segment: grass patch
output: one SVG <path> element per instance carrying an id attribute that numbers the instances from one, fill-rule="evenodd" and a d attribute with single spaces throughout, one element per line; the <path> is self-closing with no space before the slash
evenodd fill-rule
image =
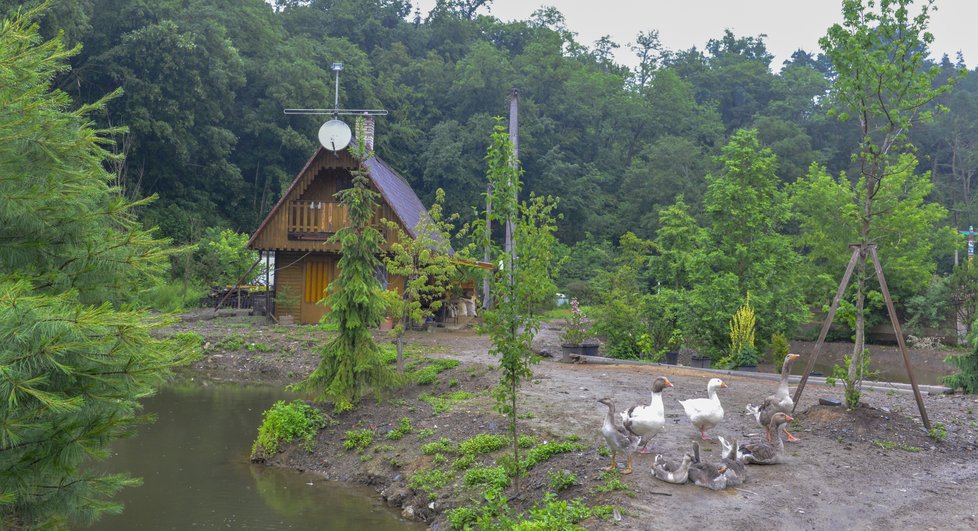
<path id="1" fill-rule="evenodd" d="M 259 342 L 254 342 L 245 344 L 245 349 L 251 352 L 259 352 L 266 353 L 271 352 L 276 349 L 272 346 L 265 343 Z"/>
<path id="2" fill-rule="evenodd" d="M 458 444 L 458 449 L 460 454 L 477 456 L 487 454 L 506 447 L 509 441 L 506 436 L 501 435 L 479 434 Z"/>
<path id="3" fill-rule="evenodd" d="M 498 492 L 502 491 L 510 485 L 510 478 L 505 468 L 501 466 L 493 468 L 481 467 L 466 470 L 463 480 L 466 487 L 483 487 L 488 491 L 492 490 Z"/>
<path id="4" fill-rule="evenodd" d="M 432 428 L 425 428 L 417 431 L 417 435 L 418 439 L 425 439 L 429 438 L 435 434 L 436 430 Z"/>
<path id="5" fill-rule="evenodd" d="M 440 396 L 436 396 L 428 394 L 423 394 L 417 398 L 431 406 L 435 415 L 449 411 L 456 402 L 473 398 L 476 395 L 463 391 L 457 391 L 445 394 Z"/>
<path id="6" fill-rule="evenodd" d="M 559 471 L 550 471 L 548 475 L 550 489 L 555 492 L 560 492 L 579 484 L 577 475 L 567 470 L 561 470 Z"/>
<path id="7" fill-rule="evenodd" d="M 585 450 L 587 446 L 575 441 L 566 441 L 561 443 L 553 442 L 546 442 L 534 447 L 529 450 L 524 462 L 524 469 L 528 470 L 538 464 L 547 461 L 558 454 L 567 453 Z"/>
<path id="8" fill-rule="evenodd" d="M 634 492 L 631 488 L 621 480 L 621 473 L 616 469 L 614 470 L 604 471 L 600 476 L 600 478 L 604 483 L 595 488 L 596 491 L 606 493 L 618 491 L 634 496 Z"/>
<path id="9" fill-rule="evenodd" d="M 424 492 L 430 500 L 434 500 L 436 491 L 445 486 L 455 478 L 450 472 L 435 468 L 415 473 L 408 481 L 408 487 L 417 492 Z"/>
<path id="10" fill-rule="evenodd" d="M 438 379 L 438 374 L 456 367 L 461 363 L 457 360 L 453 359 L 440 359 L 424 358 L 418 363 L 427 362 L 425 366 L 419 369 L 412 370 L 411 375 L 415 382 L 420 385 L 430 385 L 436 383 Z"/>
<path id="11" fill-rule="evenodd" d="M 392 440 L 400 440 L 404 435 L 412 433 L 413 429 L 411 425 L 411 419 L 408 417 L 402 417 L 399 422 L 397 427 L 393 429 L 386 434 L 386 438 Z"/>
<path id="12" fill-rule="evenodd" d="M 438 453 L 453 453 L 453 444 L 446 438 L 442 438 L 437 441 L 425 444 L 421 446 L 422 453 L 426 455 L 430 455 Z"/>
<path id="13" fill-rule="evenodd" d="M 946 439 L 948 435 L 948 433 L 944 424 L 940 422 L 935 422 L 932 426 L 928 431 L 928 436 L 935 440 L 935 441 L 940 442 Z"/>
<path id="14" fill-rule="evenodd" d="M 303 439 L 303 448 L 308 451 L 312 450 L 313 440 L 317 431 L 327 425 L 327 420 L 320 411 L 299 400 L 288 403 L 280 400 L 263 413 L 263 421 L 259 428 L 259 434 L 252 448 L 252 458 L 259 458 L 265 456 L 271 456 L 278 452 L 280 443 L 287 443 L 299 438 Z"/>
<path id="15" fill-rule="evenodd" d="M 235 334 L 231 334 L 223 339 L 223 340 L 215 346 L 224 351 L 236 351 L 244 349 L 245 341 L 241 335 Z"/>
<path id="16" fill-rule="evenodd" d="M 353 430 L 345 432 L 345 438 L 343 445 L 346 450 L 355 450 L 359 452 L 363 451 L 373 442 L 374 434 L 372 430 L 368 429 L 362 429 L 360 430 Z"/>

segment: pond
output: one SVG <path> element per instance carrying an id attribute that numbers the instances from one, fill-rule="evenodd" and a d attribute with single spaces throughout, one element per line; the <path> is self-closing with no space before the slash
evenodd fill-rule
<path id="1" fill-rule="evenodd" d="M 91 529 L 99 530 L 263 529 L 325 530 L 371 529 L 382 530 L 424 529 L 420 524 L 405 521 L 381 502 L 372 490 L 324 480 L 315 475 L 251 464 L 248 456 L 263 412 L 277 400 L 291 398 L 279 388 L 266 386 L 249 386 L 189 380 L 167 386 L 157 395 L 144 400 L 145 412 L 157 415 L 157 422 L 140 428 L 135 438 L 118 441 L 113 445 L 113 455 L 99 466 L 107 472 L 124 471 L 143 480 L 143 486 L 123 489 L 116 498 L 125 505 L 122 515 L 105 515 Z"/>

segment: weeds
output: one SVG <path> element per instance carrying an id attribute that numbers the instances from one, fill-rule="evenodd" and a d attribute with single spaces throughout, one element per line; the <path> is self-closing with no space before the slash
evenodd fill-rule
<path id="1" fill-rule="evenodd" d="M 411 425 L 411 419 L 408 417 L 402 417 L 397 427 L 391 430 L 386 434 L 386 438 L 392 440 L 400 440 L 404 435 L 412 433 L 413 429 Z"/>
<path id="2" fill-rule="evenodd" d="M 345 439 L 342 446 L 347 450 L 354 450 L 361 452 L 367 448 L 373 441 L 374 434 L 372 430 L 368 429 L 363 429 L 359 430 L 353 430 L 345 432 Z"/>
<path id="3" fill-rule="evenodd" d="M 941 442 L 947 438 L 948 433 L 944 424 L 940 422 L 935 422 L 932 426 L 930 430 L 928 430 L 928 436 L 938 442 Z"/>
<path id="4" fill-rule="evenodd" d="M 578 485 L 578 478 L 575 474 L 567 470 L 562 470 L 558 471 L 553 471 L 549 472 L 549 485 L 551 490 L 555 492 L 560 492 L 574 486 Z"/>
<path id="5" fill-rule="evenodd" d="M 280 400 L 263 413 L 263 419 L 258 436 L 252 447 L 252 459 L 271 456 L 278 452 L 280 443 L 287 443 L 298 438 L 303 439 L 303 448 L 310 452 L 316 432 L 327 425 L 327 420 L 320 411 L 299 400 L 288 403 Z"/>

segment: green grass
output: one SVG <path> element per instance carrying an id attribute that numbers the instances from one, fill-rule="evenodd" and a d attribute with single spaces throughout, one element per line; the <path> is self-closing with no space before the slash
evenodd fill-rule
<path id="1" fill-rule="evenodd" d="M 396 440 L 402 439 L 404 435 L 412 433 L 413 429 L 411 425 L 411 419 L 408 417 L 402 417 L 399 422 L 398 426 L 390 431 L 386 435 L 387 439 Z"/>
<path id="2" fill-rule="evenodd" d="M 327 425 L 327 420 L 320 411 L 299 400 L 288 403 L 280 400 L 263 413 L 263 421 L 259 428 L 259 434 L 252 448 L 252 458 L 262 455 L 271 456 L 278 452 L 279 445 L 297 439 L 303 439 L 303 446 L 307 451 L 311 450 L 316 432 Z"/>
<path id="3" fill-rule="evenodd" d="M 560 492 L 579 484 L 576 474 L 566 470 L 561 470 L 559 471 L 550 471 L 548 475 L 550 489 L 555 492 Z"/>
<path id="4" fill-rule="evenodd" d="M 373 431 L 369 429 L 362 429 L 360 430 L 353 430 L 345 432 L 345 438 L 343 445 L 346 450 L 354 450 L 361 452 L 367 448 L 373 441 L 374 435 Z"/>
<path id="5" fill-rule="evenodd" d="M 506 447 L 509 443 L 508 437 L 502 435 L 479 434 L 458 444 L 458 449 L 460 454 L 477 456 L 487 454 Z"/>
<path id="6" fill-rule="evenodd" d="M 464 475 L 463 480 L 466 487 L 482 487 L 488 490 L 501 491 L 510 485 L 510 478 L 503 466 L 492 468 L 480 467 L 467 470 Z"/>
<path id="7" fill-rule="evenodd" d="M 460 401 L 473 398 L 476 395 L 463 391 L 455 391 L 455 392 L 444 394 L 440 396 L 436 396 L 428 394 L 422 394 L 417 398 L 431 406 L 435 415 L 444 413 L 450 410 L 454 404 Z"/>
<path id="8" fill-rule="evenodd" d="M 425 493 L 429 499 L 434 500 L 436 491 L 447 485 L 455 478 L 451 472 L 435 468 L 415 473 L 408 481 L 408 487 L 416 491 Z"/>
<path id="9" fill-rule="evenodd" d="M 439 453 L 452 453 L 454 449 L 452 444 L 448 438 L 442 438 L 437 441 L 425 444 L 420 447 L 423 454 L 428 455 Z"/>
<path id="10" fill-rule="evenodd" d="M 411 375 L 415 382 L 420 385 L 431 385 L 438 381 L 438 374 L 456 367 L 461 363 L 457 360 L 453 359 L 439 359 L 425 358 L 421 361 L 428 363 L 423 367 L 412 371 Z"/>

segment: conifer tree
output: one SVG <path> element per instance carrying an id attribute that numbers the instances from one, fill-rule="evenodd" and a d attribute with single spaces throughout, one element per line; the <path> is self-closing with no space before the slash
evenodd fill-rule
<path id="1" fill-rule="evenodd" d="M 30 10 L 0 24 L 0 315 L 0 527 L 58 527 L 93 521 L 105 512 L 118 512 L 122 507 L 109 499 L 119 489 L 139 482 L 123 474 L 104 475 L 89 469 L 92 460 L 106 457 L 112 440 L 134 434 L 136 425 L 147 420 L 139 411 L 138 399 L 152 394 L 173 366 L 191 355 L 190 344 L 154 338 L 150 333 L 161 321 L 128 305 L 134 295 L 167 267 L 167 242 L 156 239 L 136 221 L 132 210 L 140 204 L 127 201 L 111 184 L 112 176 L 104 168 L 111 131 L 95 129 L 88 115 L 101 109 L 108 98 L 72 111 L 69 96 L 49 86 L 53 75 L 67 69 L 66 61 L 76 50 L 65 50 L 60 38 L 42 42 L 35 22 L 40 12 Z"/>
<path id="2" fill-rule="evenodd" d="M 357 143 L 350 149 L 359 166 L 353 173 L 352 186 L 338 193 L 338 198 L 347 208 L 350 225 L 339 230 L 329 241 L 340 243 L 342 255 L 338 262 L 339 276 L 328 286 L 328 293 L 323 303 L 331 309 L 323 318 L 323 323 L 337 325 L 339 334 L 320 348 L 320 364 L 304 381 L 293 386 L 296 390 L 316 393 L 316 400 L 331 402 L 337 412 L 349 410 L 371 390 L 376 394 L 397 385 L 398 377 L 383 360 L 379 347 L 372 337 L 371 329 L 376 328 L 384 317 L 386 308 L 382 287 L 375 274 L 381 263 L 383 234 L 370 223 L 377 210 L 377 193 L 371 189 L 368 170 L 364 163 L 371 155 L 364 142 L 362 121 L 357 122 Z"/>

